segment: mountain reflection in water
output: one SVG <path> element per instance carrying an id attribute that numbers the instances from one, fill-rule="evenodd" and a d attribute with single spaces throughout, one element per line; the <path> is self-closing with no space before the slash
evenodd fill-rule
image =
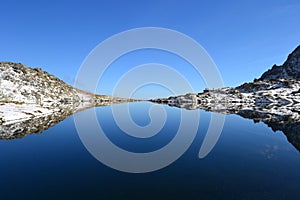
<path id="1" fill-rule="evenodd" d="M 166 104 L 173 107 L 177 107 L 182 109 L 193 110 L 201 109 L 206 111 L 224 114 L 235 114 L 248 119 L 252 119 L 254 123 L 263 122 L 275 132 L 278 131 L 282 131 L 286 136 L 288 141 L 300 152 L 300 110 L 295 108 L 294 106 L 284 105 L 286 106 L 273 106 L 270 104 L 256 104 L 255 106 L 247 107 L 246 105 L 235 103 L 237 104 L 228 103 L 230 104 L 212 104 L 204 106 L 205 105 L 194 103 L 180 103 L 182 104 L 174 103 L 168 103 Z"/>
<path id="2" fill-rule="evenodd" d="M 269 105 L 257 105 L 254 107 L 246 107 L 240 104 L 220 105 L 222 104 L 205 106 L 193 103 L 183 103 L 181 104 L 168 104 L 169 106 L 176 107 L 183 109 L 194 110 L 201 109 L 206 111 L 227 114 L 235 114 L 248 119 L 252 119 L 254 123 L 263 122 L 275 132 L 278 131 L 282 131 L 286 136 L 288 141 L 300 152 L 300 112 L 292 107 L 285 106 L 281 107 L 273 107 Z M 51 127 L 62 121 L 69 116 L 86 109 L 98 106 L 108 106 L 112 104 L 108 102 L 104 102 L 96 105 L 87 103 L 74 105 L 74 104 L 59 105 L 59 111 L 47 116 L 40 117 L 5 125 L 0 125 L 0 139 L 7 140 L 21 138 L 34 133 L 41 133 Z"/>
<path id="3" fill-rule="evenodd" d="M 10 140 L 24 137 L 30 134 L 36 133 L 39 134 L 51 127 L 54 126 L 68 117 L 76 113 L 89 108 L 103 106 L 107 106 L 112 104 L 112 102 L 103 102 L 95 104 L 86 102 L 85 103 L 69 104 L 61 104 L 55 107 L 58 111 L 45 116 L 39 117 L 35 117 L 28 119 L 19 121 L 15 123 L 12 123 L 0 125 L 0 139 L 5 140 Z"/>

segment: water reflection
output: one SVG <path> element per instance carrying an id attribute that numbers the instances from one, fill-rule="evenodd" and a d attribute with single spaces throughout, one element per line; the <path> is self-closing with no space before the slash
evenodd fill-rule
<path id="1" fill-rule="evenodd" d="M 263 122 L 275 132 L 278 131 L 282 131 L 286 136 L 288 141 L 300 152 L 300 110 L 293 106 L 294 105 L 288 106 L 290 105 L 281 106 L 269 104 L 258 104 L 250 107 L 244 104 L 240 104 L 236 103 L 234 104 L 230 103 L 218 104 L 208 104 L 204 105 L 195 103 L 180 103 L 182 104 L 168 102 L 167 105 L 184 109 L 191 110 L 201 109 L 206 111 L 219 113 L 224 114 L 235 114 L 248 119 L 252 119 L 254 123 Z"/>
<path id="2" fill-rule="evenodd" d="M 256 105 L 252 107 L 246 107 L 242 104 L 212 104 L 204 106 L 196 103 L 184 103 L 180 104 L 172 103 L 167 103 L 167 105 L 184 109 L 192 110 L 201 109 L 206 111 L 224 114 L 235 114 L 248 119 L 252 119 L 254 123 L 263 122 L 275 132 L 278 131 L 282 131 L 286 136 L 288 141 L 300 152 L 300 111 L 294 107 L 284 106 L 260 105 Z M 18 123 L 6 124 L 0 125 L 0 139 L 7 140 L 21 138 L 34 133 L 39 134 L 51 127 L 62 121 L 69 116 L 83 110 L 97 106 L 107 106 L 113 104 L 110 102 L 103 102 L 96 105 L 91 103 L 63 104 L 58 106 L 59 110 L 49 115 L 17 122 Z"/>
<path id="3" fill-rule="evenodd" d="M 13 139 L 22 138 L 30 134 L 34 133 L 39 134 L 51 127 L 62 121 L 69 116 L 86 109 L 94 107 L 103 106 L 107 106 L 112 104 L 112 102 L 103 102 L 95 104 L 94 103 L 84 102 L 86 103 L 66 104 L 52 105 L 57 111 L 48 115 L 40 117 L 35 117 L 28 119 L 19 121 L 15 123 L 12 123 L 0 125 L 0 139 L 5 140 L 9 140 Z"/>

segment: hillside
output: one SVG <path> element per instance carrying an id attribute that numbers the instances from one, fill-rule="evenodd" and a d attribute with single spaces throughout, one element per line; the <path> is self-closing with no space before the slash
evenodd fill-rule
<path id="1" fill-rule="evenodd" d="M 38 68 L 30 68 L 19 63 L 5 62 L 0 62 L 0 125 L 10 125 L 14 123 L 24 124 L 21 122 L 31 119 L 31 121 L 36 118 L 48 118 L 51 116 L 67 116 L 71 113 L 74 113 L 85 108 L 89 108 L 95 106 L 109 105 L 115 103 L 134 101 L 133 99 L 120 98 L 102 95 L 97 95 L 77 89 L 69 85 L 52 75 Z"/>
<path id="2" fill-rule="evenodd" d="M 50 74 L 44 71 L 39 68 L 33 68 L 27 67 L 19 63 L 5 62 L 0 62 L 0 102 L 28 103 L 33 104 L 37 104 L 41 105 L 44 103 L 63 103 L 70 102 L 87 101 L 104 100 L 102 101 L 112 100 L 112 97 L 101 95 L 95 95 L 72 87 L 61 80 Z"/>
<path id="3" fill-rule="evenodd" d="M 281 66 L 274 67 L 263 74 L 260 78 L 255 80 L 254 82 L 246 83 L 234 88 L 229 87 L 211 90 L 207 89 L 200 93 L 196 94 L 189 94 L 172 97 L 161 99 L 154 99 L 150 101 L 172 104 L 177 104 L 190 103 L 199 104 L 199 107 L 204 107 L 219 104 L 224 104 L 231 106 L 230 104 L 242 104 L 247 107 L 256 106 L 260 104 L 262 106 L 266 104 L 276 106 L 292 105 L 296 107 L 300 107 L 300 46 L 298 46 L 288 57 L 285 63 Z"/>

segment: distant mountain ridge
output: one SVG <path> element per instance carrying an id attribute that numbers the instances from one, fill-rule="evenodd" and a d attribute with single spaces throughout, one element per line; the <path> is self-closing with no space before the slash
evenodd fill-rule
<path id="1" fill-rule="evenodd" d="M 284 64 L 279 66 L 275 65 L 273 65 L 273 67 L 264 73 L 262 75 L 259 79 L 260 80 L 282 79 L 284 78 L 287 79 L 300 79 L 300 44 L 288 57 Z"/>

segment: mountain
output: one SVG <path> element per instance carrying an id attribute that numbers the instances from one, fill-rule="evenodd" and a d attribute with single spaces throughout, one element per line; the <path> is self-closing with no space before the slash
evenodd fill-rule
<path id="1" fill-rule="evenodd" d="M 44 71 L 39 68 L 31 68 L 23 65 L 19 63 L 5 62 L 0 62 L 0 102 L 5 102 L 26 103 L 43 105 L 45 103 L 64 103 L 68 102 L 89 101 L 106 101 L 114 99 L 108 96 L 100 95 L 95 95 L 72 87 L 61 80 L 50 74 Z"/>
<path id="2" fill-rule="evenodd" d="M 275 65 L 269 70 L 262 74 L 262 76 L 258 79 L 261 80 L 267 80 L 284 78 L 287 79 L 300 79 L 300 44 L 288 57 L 284 64 L 280 66 Z"/>
<path id="3" fill-rule="evenodd" d="M 189 94 L 166 98 L 152 99 L 151 101 L 171 104 L 194 103 L 199 104 L 199 107 L 204 107 L 219 104 L 225 104 L 230 107 L 233 104 L 242 104 L 248 107 L 256 106 L 259 104 L 262 106 L 267 105 L 279 106 L 292 105 L 296 107 L 300 107 L 300 46 L 298 46 L 288 57 L 283 65 L 274 67 L 266 72 L 258 79 L 256 79 L 252 82 L 243 84 L 237 87 L 233 88 L 228 87 L 216 89 L 206 89 L 202 92 L 197 94 Z"/>
<path id="4" fill-rule="evenodd" d="M 30 119 L 39 118 L 47 118 L 51 115 L 57 116 L 61 113 L 75 113 L 80 107 L 80 110 L 95 106 L 100 106 L 108 104 L 132 101 L 132 99 L 120 98 L 102 95 L 97 95 L 77 89 L 67 84 L 61 80 L 39 68 L 30 68 L 19 63 L 5 62 L 0 62 L 0 125 L 6 125 Z"/>

